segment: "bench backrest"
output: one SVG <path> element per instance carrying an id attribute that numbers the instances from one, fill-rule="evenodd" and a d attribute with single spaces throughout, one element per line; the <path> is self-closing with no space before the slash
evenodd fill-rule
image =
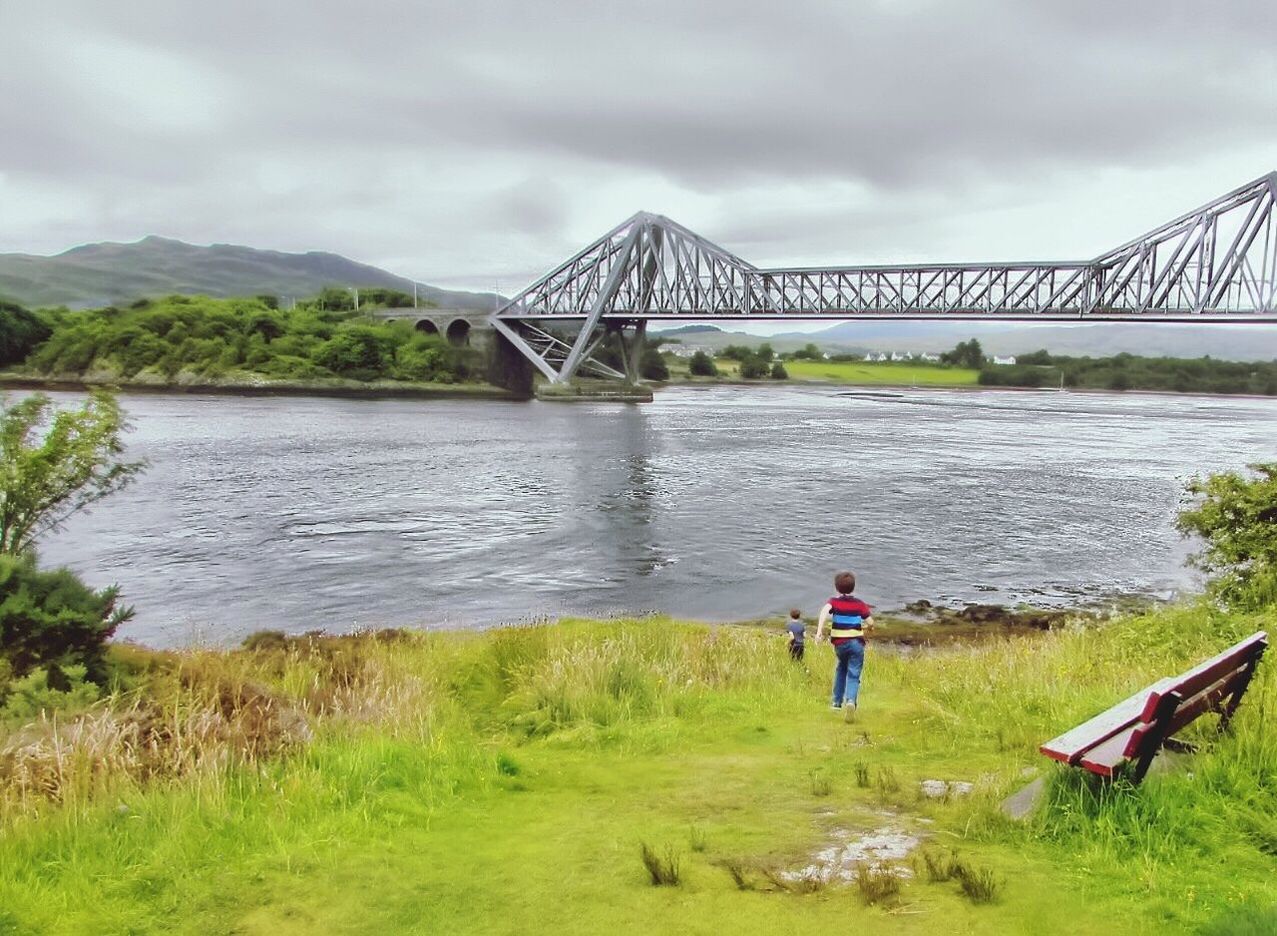
<path id="1" fill-rule="evenodd" d="M 1258 659 L 1267 647 L 1268 639 L 1265 631 L 1254 634 L 1179 676 L 1151 687 L 1139 719 L 1141 723 L 1132 734 L 1125 748 L 1125 756 L 1133 757 L 1141 753 L 1145 744 L 1171 736 L 1205 713 L 1215 710 L 1223 700 L 1232 696 L 1245 686 Z M 1159 715 L 1166 711 L 1168 723 L 1159 725 Z"/>
<path id="2" fill-rule="evenodd" d="M 1179 676 L 1163 678 L 1082 724 L 1043 744 L 1039 751 L 1052 758 L 1109 775 L 1124 758 L 1140 757 L 1146 762 L 1163 741 L 1206 712 L 1214 710 L 1227 698 L 1231 709 L 1248 680 L 1256 662 L 1267 646 L 1269 636 L 1264 632 L 1258 632 Z"/>

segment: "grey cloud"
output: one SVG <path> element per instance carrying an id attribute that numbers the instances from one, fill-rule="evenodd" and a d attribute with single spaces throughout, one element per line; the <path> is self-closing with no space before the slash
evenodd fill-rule
<path id="1" fill-rule="evenodd" d="M 85 239 L 143 225 L 194 239 L 273 238 L 267 246 L 311 245 L 408 263 L 410 249 L 427 270 L 537 269 L 587 219 L 601 231 L 643 203 L 603 217 L 601 194 L 630 191 L 681 193 L 741 248 L 815 250 L 925 243 L 939 208 L 953 213 L 1029 199 L 1046 181 L 1104 170 L 1150 171 L 1189 164 L 1230 149 L 1277 149 L 1277 59 L 1270 50 L 1277 9 L 1259 0 L 1210 7 L 1184 2 L 965 3 L 701 2 L 422 3 L 388 0 L 361 3 L 135 0 L 120 5 L 54 0 L 9 11 L 0 41 L 0 121 L 8 130 L 0 167 L 11 185 L 40 182 L 83 193 Z M 860 199 L 821 204 L 820 191 L 856 187 Z M 6 242 L 41 228 L 38 212 L 20 232 L 0 231 Z"/>

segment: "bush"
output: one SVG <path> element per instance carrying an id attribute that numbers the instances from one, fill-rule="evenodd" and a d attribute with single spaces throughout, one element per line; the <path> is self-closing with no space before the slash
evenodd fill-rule
<path id="1" fill-rule="evenodd" d="M 34 348 L 49 337 L 51 330 L 49 326 L 34 314 L 24 308 L 10 303 L 0 302 L 0 367 L 12 365 L 24 361 Z"/>
<path id="2" fill-rule="evenodd" d="M 665 381 L 669 379 L 669 370 L 661 353 L 656 348 L 647 348 L 642 354 L 640 362 L 640 375 L 646 380 Z"/>
<path id="3" fill-rule="evenodd" d="M 95 593 L 68 569 L 38 570 L 34 555 L 27 553 L 21 556 L 0 555 L 0 659 L 5 660 L 14 677 L 21 678 L 42 667 L 48 671 L 50 688 L 65 692 L 69 688 L 68 667 L 83 666 L 90 680 L 100 680 L 103 674 L 103 653 L 105 644 L 119 626 L 132 617 L 133 609 L 117 607 L 118 591 L 114 586 Z"/>
<path id="4" fill-rule="evenodd" d="M 718 375 L 718 371 L 712 358 L 703 351 L 698 350 L 692 356 L 689 363 L 689 373 L 693 376 L 702 376 L 713 377 Z"/>
<path id="5" fill-rule="evenodd" d="M 465 375 L 460 360 L 460 353 L 441 336 L 424 334 L 417 332 L 395 350 L 392 374 L 395 379 L 414 381 L 431 381 L 449 383 Z"/>
<path id="6" fill-rule="evenodd" d="M 366 370 L 379 370 L 383 364 L 383 348 L 378 336 L 367 328 L 352 328 L 343 330 L 315 349 L 312 357 L 315 363 L 339 375 L 348 375 L 355 371 Z"/>
<path id="7" fill-rule="evenodd" d="M 37 670 L 11 683 L 7 691 L 0 682 L 0 721 L 33 719 L 46 712 L 72 713 L 84 709 L 103 696 L 101 688 L 87 680 L 87 667 L 80 664 L 70 664 L 60 668 L 60 679 L 46 669 Z M 54 681 L 66 688 L 53 688 Z"/>
<path id="8" fill-rule="evenodd" d="M 740 373 L 741 377 L 747 379 L 756 379 L 768 377 L 769 372 L 768 365 L 763 361 L 755 357 L 750 357 L 741 362 Z"/>
<path id="9" fill-rule="evenodd" d="M 1196 499 L 1196 504 L 1181 511 L 1175 522 L 1182 535 L 1197 535 L 1204 541 L 1204 546 L 1191 560 L 1212 578 L 1212 589 L 1225 603 L 1242 608 L 1259 607 L 1277 601 L 1277 462 L 1250 466 L 1255 478 L 1229 472 L 1191 481 L 1187 486 L 1188 495 Z"/>
<path id="10" fill-rule="evenodd" d="M 777 380 L 786 380 L 790 377 L 783 364 L 778 361 L 772 365 L 770 372 L 770 378 Z"/>

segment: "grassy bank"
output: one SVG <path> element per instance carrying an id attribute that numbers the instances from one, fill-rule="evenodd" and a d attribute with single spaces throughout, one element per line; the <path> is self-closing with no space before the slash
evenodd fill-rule
<path id="1" fill-rule="evenodd" d="M 792 379 L 821 381 L 850 385 L 881 386 L 933 386 L 942 387 L 973 386 L 977 384 L 979 374 L 978 370 L 912 364 L 905 362 L 854 362 L 800 361 L 796 360 L 784 362 Z"/>
<path id="2" fill-rule="evenodd" d="M 0 389 L 83 390 L 93 387 L 110 387 L 129 392 L 140 393 L 309 396 L 434 399 L 465 398 L 512 400 L 525 398 L 504 388 L 484 383 L 448 383 L 381 380 L 359 381 L 339 378 L 275 379 L 246 374 L 214 378 L 124 380 L 109 376 L 69 375 L 43 377 L 17 372 L 0 372 Z"/>
<path id="3" fill-rule="evenodd" d="M 850 724 L 826 707 L 828 648 L 812 646 L 806 667 L 789 662 L 776 632 L 662 621 L 575 622 L 486 632 L 263 641 L 252 651 L 158 654 L 122 646 L 114 652 L 116 693 L 85 712 L 9 726 L 0 762 L 0 933 L 564 932 L 821 933 L 851 924 L 859 932 L 1184 932 L 1275 919 L 1277 832 L 1277 747 L 1274 667 L 1263 668 L 1229 736 L 1193 758 L 1190 767 L 1154 775 L 1139 789 L 1098 790 L 1040 758 L 1036 744 L 1166 673 L 1176 672 L 1259 627 L 1277 630 L 1277 612 L 1233 616 L 1190 605 L 1012 641 L 907 656 L 871 650 L 859 718 Z M 866 874 L 859 884 L 803 884 L 801 869 L 871 833 L 919 837 L 912 855 L 892 860 L 898 895 Z M 1048 802 L 1026 823 L 1005 819 L 997 803 L 1025 783 L 1031 770 L 1050 778 Z M 641 845 L 678 864 L 677 885 L 655 887 L 639 858 Z M 931 882 L 923 852 L 941 867 L 957 853 L 966 880 L 993 882 L 992 897 L 958 879 Z M 924 779 L 971 782 L 972 794 L 925 798 L 917 786 Z"/>
<path id="4" fill-rule="evenodd" d="M 783 362 L 791 381 L 808 381 L 852 386 L 949 387 L 973 387 L 978 385 L 979 370 L 913 364 L 902 362 L 846 362 L 787 360 Z M 719 373 L 717 377 L 694 377 L 690 374 L 687 359 L 670 357 L 669 369 L 672 381 L 683 383 L 741 383 L 740 362 L 721 358 L 714 360 Z M 769 385 L 786 383 L 768 377 L 749 381 L 750 384 Z"/>

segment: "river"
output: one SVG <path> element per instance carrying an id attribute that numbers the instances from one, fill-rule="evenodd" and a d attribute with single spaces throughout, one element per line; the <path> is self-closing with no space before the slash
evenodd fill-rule
<path id="1" fill-rule="evenodd" d="M 915 599 L 1065 604 L 1125 593 L 1167 594 L 1194 586 L 1182 563 L 1191 549 L 1172 531 L 1184 481 L 1192 475 L 1277 457 L 1277 400 L 1034 392 L 860 391 L 805 387 L 663 389 L 649 405 L 158 395 L 124 396 L 133 424 L 127 454 L 151 462 L 142 479 L 41 543 L 44 562 L 69 565 L 99 587 L 116 581 L 138 614 L 118 635 L 157 646 L 234 643 L 256 629 L 341 631 L 380 626 L 474 627 L 546 616 L 662 612 L 714 620 L 744 619 L 798 607 L 811 615 L 830 593 L 832 573 L 847 566 L 858 573 L 862 598 L 885 610 Z"/>

